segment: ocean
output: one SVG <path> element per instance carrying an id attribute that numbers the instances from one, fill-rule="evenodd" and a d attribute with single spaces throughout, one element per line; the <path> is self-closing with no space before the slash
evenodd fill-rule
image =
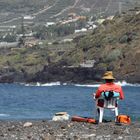
<path id="1" fill-rule="evenodd" d="M 29 120 L 48 119 L 48 120 L 52 119 L 53 115 L 58 112 L 66 112 L 71 116 L 77 115 L 87 117 L 96 117 L 95 108 L 95 102 L 92 97 L 92 93 L 94 93 L 99 85 L 69 85 L 65 84 L 61 85 L 58 81 L 57 83 L 43 84 L 38 83 L 33 85 L 27 84 L 0 84 L 0 120 Z M 125 94 L 125 100 L 121 101 L 119 101 L 119 114 L 124 114 L 128 115 L 134 120 L 140 120 L 140 85 L 136 84 L 132 85 L 133 84 L 127 84 L 126 82 L 120 83 L 120 82 L 117 84 L 121 84 L 124 92 Z M 113 117 L 114 115 L 111 111 L 107 110 L 106 110 L 104 114 L 105 117 Z"/>

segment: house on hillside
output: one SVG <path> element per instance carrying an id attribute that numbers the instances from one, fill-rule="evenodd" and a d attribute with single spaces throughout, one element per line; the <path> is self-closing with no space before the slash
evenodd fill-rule
<path id="1" fill-rule="evenodd" d="M 17 47 L 18 46 L 18 42 L 0 42 L 0 48 L 10 48 Z"/>
<path id="2" fill-rule="evenodd" d="M 86 27 L 88 30 L 94 29 L 98 27 L 97 26 L 93 21 L 88 21 Z"/>
<path id="3" fill-rule="evenodd" d="M 26 37 L 25 43 L 25 47 L 33 47 L 39 44 L 39 40 L 38 40 L 33 37 L 28 37 L 27 39 Z"/>
<path id="4" fill-rule="evenodd" d="M 27 15 L 25 16 L 24 16 L 22 20 L 23 20 L 22 23 L 23 21 L 22 25 L 23 23 L 24 28 L 28 28 L 33 25 L 34 25 L 34 22 L 35 16 Z"/>
<path id="5" fill-rule="evenodd" d="M 107 19 L 98 19 L 97 18 L 96 23 L 101 24 Z"/>
<path id="6" fill-rule="evenodd" d="M 5 25 L 0 25 L 0 32 L 4 33 L 7 32 L 5 33 L 10 32 L 11 32 L 11 33 L 15 31 L 16 27 L 15 25 L 11 26 Z"/>
<path id="7" fill-rule="evenodd" d="M 27 15 L 22 18 L 25 20 L 32 20 L 36 17 L 35 16 Z"/>
<path id="8" fill-rule="evenodd" d="M 75 13 L 69 13 L 68 15 L 68 19 L 73 19 L 78 15 Z"/>
<path id="9" fill-rule="evenodd" d="M 109 20 L 113 20 L 114 16 L 110 16 L 105 19 Z"/>
<path id="10" fill-rule="evenodd" d="M 86 32 L 87 30 L 87 28 L 81 28 L 83 29 L 75 30 L 75 33 Z"/>
<path id="11" fill-rule="evenodd" d="M 96 61 L 94 60 L 85 60 L 84 62 L 80 64 L 80 67 L 84 67 L 89 68 L 94 67 L 94 65 Z"/>
<path id="12" fill-rule="evenodd" d="M 56 25 L 56 23 L 54 22 L 48 22 L 44 25 L 47 27 L 54 25 Z"/>
<path id="13" fill-rule="evenodd" d="M 74 40 L 71 38 L 66 38 L 61 41 L 59 42 L 61 43 L 65 43 L 72 42 Z"/>

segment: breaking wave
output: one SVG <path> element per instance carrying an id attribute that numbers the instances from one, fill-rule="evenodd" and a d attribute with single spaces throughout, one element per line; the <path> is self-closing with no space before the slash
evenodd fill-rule
<path id="1" fill-rule="evenodd" d="M 125 81 L 117 81 L 119 82 L 114 82 L 117 84 L 121 86 L 132 86 L 139 87 L 140 85 L 140 84 L 132 84 L 128 83 Z M 75 84 L 75 86 L 86 87 L 99 87 L 101 85 L 99 84 L 89 84 L 87 85 Z"/>
<path id="2" fill-rule="evenodd" d="M 61 85 L 61 83 L 59 82 L 54 82 L 42 84 L 43 83 L 36 82 L 38 83 L 32 84 L 25 84 L 25 86 L 54 86 Z"/>
<path id="3" fill-rule="evenodd" d="M 58 82 L 44 83 L 44 84 L 37 82 L 38 83 L 28 84 L 23 84 L 26 86 L 43 86 L 41 87 L 46 86 L 52 86 L 67 85 L 72 85 L 82 87 L 98 87 L 101 85 L 99 84 L 72 84 L 62 83 L 58 81 Z M 134 84 L 128 83 L 125 81 L 117 81 L 119 82 L 114 82 L 117 84 L 121 86 L 132 86 L 139 87 L 140 85 L 140 84 Z"/>

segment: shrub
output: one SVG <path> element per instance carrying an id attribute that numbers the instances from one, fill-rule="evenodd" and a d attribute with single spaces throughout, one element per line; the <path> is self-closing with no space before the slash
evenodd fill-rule
<path id="1" fill-rule="evenodd" d="M 115 61 L 119 58 L 120 58 L 122 54 L 121 50 L 117 49 L 115 50 L 114 50 L 109 53 L 108 54 L 105 59 L 106 62 L 110 62 Z"/>
<path id="2" fill-rule="evenodd" d="M 137 35 L 135 32 L 128 32 L 126 33 L 120 37 L 119 42 L 122 43 L 128 43 L 132 41 Z"/>
<path id="3" fill-rule="evenodd" d="M 119 40 L 119 41 L 121 44 L 126 43 L 127 43 L 128 36 L 127 35 L 123 35 Z"/>

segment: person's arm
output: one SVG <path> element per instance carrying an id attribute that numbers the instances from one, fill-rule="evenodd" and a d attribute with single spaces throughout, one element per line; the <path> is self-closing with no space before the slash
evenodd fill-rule
<path id="1" fill-rule="evenodd" d="M 124 94 L 121 86 L 120 89 L 120 99 L 123 100 L 124 98 Z"/>
<path id="2" fill-rule="evenodd" d="M 95 95 L 95 98 L 99 98 L 101 93 L 100 90 L 100 88 L 98 88 Z"/>

